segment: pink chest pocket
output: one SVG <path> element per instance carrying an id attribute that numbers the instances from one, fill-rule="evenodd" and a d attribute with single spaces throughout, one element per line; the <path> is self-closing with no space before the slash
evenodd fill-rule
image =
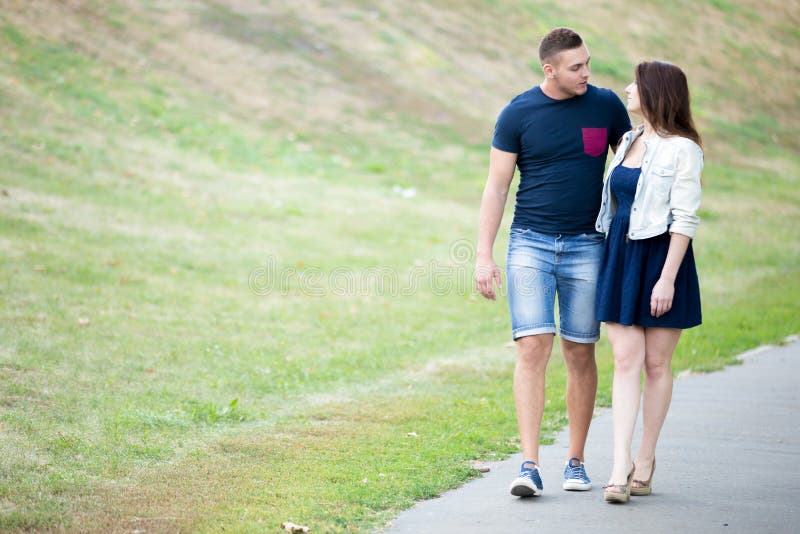
<path id="1" fill-rule="evenodd" d="M 583 147 L 586 154 L 593 157 L 598 157 L 606 152 L 607 142 L 607 128 L 582 128 Z"/>

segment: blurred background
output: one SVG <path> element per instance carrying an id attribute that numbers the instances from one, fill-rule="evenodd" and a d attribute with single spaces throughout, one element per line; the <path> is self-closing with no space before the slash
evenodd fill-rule
<path id="1" fill-rule="evenodd" d="M 732 362 L 738 352 L 800 331 L 800 193 L 798 187 L 800 2 L 791 1 L 464 1 L 0 0 L 0 528 L 98 531 L 255 530 L 274 528 L 286 519 L 324 531 L 370 531 L 385 523 L 397 511 L 476 475 L 468 461 L 498 457 L 517 449 L 510 379 L 514 358 L 504 297 L 491 304 L 472 292 L 473 245 L 494 120 L 508 100 L 541 81 L 537 42 L 553 26 L 570 26 L 583 35 L 592 56 L 592 83 L 623 93 L 639 60 L 664 58 L 686 70 L 706 157 L 701 227 L 695 245 L 703 290 L 704 326 L 686 333 L 675 358 L 675 371 L 707 371 Z M 555 353 L 548 378 L 547 432 L 565 424 L 562 359 Z M 610 402 L 610 351 L 600 342 L 600 406 Z M 510 201 L 494 254 L 502 268 L 512 205 Z"/>

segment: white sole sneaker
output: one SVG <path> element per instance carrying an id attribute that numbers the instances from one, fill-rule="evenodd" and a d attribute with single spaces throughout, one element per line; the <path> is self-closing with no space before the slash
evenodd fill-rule
<path id="1" fill-rule="evenodd" d="M 519 497 L 527 497 L 538 496 L 542 494 L 542 490 L 538 489 L 530 479 L 526 477 L 519 477 L 511 483 L 509 490 L 511 495 Z"/>
<path id="2" fill-rule="evenodd" d="M 582 481 L 578 479 L 569 479 L 564 481 L 562 485 L 562 489 L 569 491 L 589 491 L 592 487 L 591 483 L 587 483 Z"/>

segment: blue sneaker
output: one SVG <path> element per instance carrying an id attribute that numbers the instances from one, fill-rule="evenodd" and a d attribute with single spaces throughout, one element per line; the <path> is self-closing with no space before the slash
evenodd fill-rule
<path id="1" fill-rule="evenodd" d="M 522 464 L 519 475 L 511 484 L 509 490 L 512 495 L 522 497 L 538 496 L 542 494 L 543 486 L 538 466 L 532 461 L 527 461 Z"/>
<path id="2" fill-rule="evenodd" d="M 578 457 L 572 457 L 566 463 L 564 473 L 564 481 L 562 488 L 569 491 L 587 491 L 591 489 L 591 481 L 586 473 L 584 464 Z"/>

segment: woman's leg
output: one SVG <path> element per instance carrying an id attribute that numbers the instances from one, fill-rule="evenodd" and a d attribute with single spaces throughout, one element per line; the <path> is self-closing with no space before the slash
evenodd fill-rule
<path id="1" fill-rule="evenodd" d="M 634 477 L 638 480 L 649 480 L 655 455 L 656 444 L 671 401 L 673 380 L 671 366 L 671 359 L 681 333 L 681 329 L 661 328 L 646 328 L 645 333 L 645 381 L 643 399 L 643 430 L 642 441 L 636 457 L 636 471 Z"/>
<path id="2" fill-rule="evenodd" d="M 645 334 L 643 328 L 635 326 L 626 326 L 614 323 L 607 323 L 607 332 L 614 356 L 614 372 L 612 398 L 614 441 L 614 463 L 609 484 L 625 484 L 631 468 L 631 444 L 633 432 L 638 413 L 641 393 L 640 379 L 645 357 Z"/>

